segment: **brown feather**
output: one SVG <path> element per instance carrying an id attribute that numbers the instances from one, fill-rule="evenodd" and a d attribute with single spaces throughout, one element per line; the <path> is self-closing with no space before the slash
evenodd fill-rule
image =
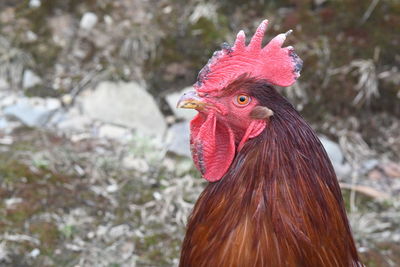
<path id="1" fill-rule="evenodd" d="M 313 131 L 289 103 L 264 81 L 247 78 L 246 84 L 251 96 L 257 98 L 262 106 L 267 107 L 274 112 L 274 116 L 270 117 L 268 125 L 261 135 L 248 141 L 236 156 L 229 170 L 219 182 L 209 183 L 197 202 L 189 219 L 187 231 L 182 249 L 180 266 L 318 266 L 361 266 L 346 216 L 340 189 L 332 166 L 322 145 Z"/>

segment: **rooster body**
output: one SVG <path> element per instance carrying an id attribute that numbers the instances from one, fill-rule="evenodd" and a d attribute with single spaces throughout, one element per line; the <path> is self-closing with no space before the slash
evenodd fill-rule
<path id="1" fill-rule="evenodd" d="M 272 87 L 271 80 L 258 77 L 250 72 L 240 74 L 224 86 L 222 90 L 202 90 L 203 84 L 198 84 L 197 96 L 185 96 L 178 106 L 195 108 L 200 112 L 191 123 L 191 142 L 193 157 L 196 165 L 205 178 L 210 181 L 198 200 L 189 219 L 187 231 L 182 248 L 180 266 L 335 266 L 341 267 L 360 266 L 359 260 L 346 215 L 340 190 L 334 170 L 322 145 L 314 132 L 289 102 Z M 295 69 L 298 62 L 292 61 Z"/>

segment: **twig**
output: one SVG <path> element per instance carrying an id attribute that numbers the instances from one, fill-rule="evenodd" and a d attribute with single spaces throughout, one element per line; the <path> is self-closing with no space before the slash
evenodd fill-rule
<path id="1" fill-rule="evenodd" d="M 23 241 L 29 242 L 35 245 L 39 245 L 40 243 L 41 242 L 37 239 L 33 237 L 27 235 L 19 234 L 10 234 L 6 233 L 1 236 L 1 237 L 3 240 L 17 242 L 25 242 Z"/>
<path id="2" fill-rule="evenodd" d="M 346 183 L 340 183 L 340 187 L 343 189 L 347 189 L 350 190 L 366 195 L 375 199 L 383 200 L 391 198 L 390 197 L 390 195 L 383 192 L 381 192 L 372 188 L 368 186 L 360 185 L 354 185 Z"/>
<path id="3" fill-rule="evenodd" d="M 364 24 L 368 19 L 379 2 L 379 0 L 372 0 L 372 1 L 369 6 L 365 13 L 364 14 L 360 22 L 360 25 Z"/>
<path id="4" fill-rule="evenodd" d="M 72 89 L 70 93 L 71 99 L 71 105 L 73 104 L 76 98 L 81 92 L 98 74 L 102 69 L 102 67 L 97 66 L 95 69 L 90 72 Z"/>
<path id="5" fill-rule="evenodd" d="M 349 184 L 350 188 L 350 211 L 353 212 L 357 211 L 357 208 L 355 200 L 356 194 L 356 185 L 358 177 L 353 168 L 351 180 L 351 184 Z"/>

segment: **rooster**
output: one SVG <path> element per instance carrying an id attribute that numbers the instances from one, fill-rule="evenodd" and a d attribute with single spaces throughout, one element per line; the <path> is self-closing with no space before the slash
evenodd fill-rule
<path id="1" fill-rule="evenodd" d="M 300 75 L 302 61 L 295 53 L 293 47 L 281 47 L 290 32 L 278 35 L 262 48 L 262 42 L 268 21 L 264 19 L 247 46 L 244 31 L 239 32 L 233 47 L 223 43 L 222 50 L 216 52 L 199 74 L 193 90 L 183 95 L 176 107 L 195 109 L 199 112 L 190 124 L 191 135 L 190 140 L 193 162 L 204 178 L 209 182 L 196 203 L 189 219 L 181 253 L 180 266 L 316 266 L 336 266 L 340 267 L 361 266 L 346 214 L 341 193 L 333 167 L 319 139 L 311 128 L 290 103 L 275 90 L 273 86 L 290 86 Z"/>

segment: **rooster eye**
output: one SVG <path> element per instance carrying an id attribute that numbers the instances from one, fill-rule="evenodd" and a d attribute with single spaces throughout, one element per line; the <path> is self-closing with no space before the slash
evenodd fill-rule
<path id="1" fill-rule="evenodd" d="M 248 104 L 250 101 L 251 100 L 249 96 L 244 94 L 241 94 L 237 95 L 235 100 L 236 104 L 241 105 L 239 106 L 244 106 Z"/>

